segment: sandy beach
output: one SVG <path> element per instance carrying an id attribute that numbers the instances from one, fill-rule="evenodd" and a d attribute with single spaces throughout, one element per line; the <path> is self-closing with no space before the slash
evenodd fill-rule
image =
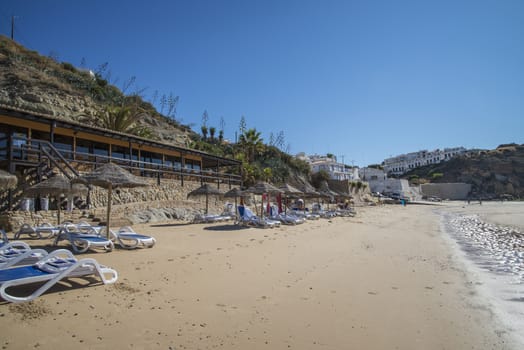
<path id="1" fill-rule="evenodd" d="M 78 257 L 92 257 L 118 271 L 120 280 L 114 285 L 81 287 L 67 283 L 45 294 L 32 303 L 20 304 L 0 303 L 0 345 L 4 349 L 68 349 L 75 348 L 104 349 L 108 348 L 129 349 L 518 349 L 514 337 L 485 298 L 478 278 L 471 275 L 467 262 L 441 228 L 440 210 L 448 210 L 445 206 L 389 206 L 359 208 L 357 217 L 312 221 L 296 226 L 284 226 L 274 229 L 239 229 L 230 224 L 187 224 L 173 223 L 134 226 L 135 230 L 155 236 L 158 244 L 153 248 L 128 251 L 117 249 L 110 253 L 89 253 Z M 34 247 L 45 246 L 49 241 L 28 241 Z M 454 203 L 449 210 L 459 210 L 461 206 Z"/>

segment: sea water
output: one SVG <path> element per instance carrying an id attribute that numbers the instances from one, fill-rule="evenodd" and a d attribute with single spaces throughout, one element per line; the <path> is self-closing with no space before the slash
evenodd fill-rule
<path id="1" fill-rule="evenodd" d="M 524 203 L 518 203 L 512 207 L 504 206 L 504 215 L 501 215 L 496 224 L 488 221 L 489 215 L 473 214 L 474 210 L 454 211 L 438 210 L 442 218 L 442 227 L 449 237 L 459 256 L 464 258 L 470 276 L 474 276 L 477 291 L 486 303 L 485 307 L 489 308 L 506 329 L 508 334 L 519 344 L 517 348 L 524 348 L 524 233 L 521 228 L 516 226 L 524 217 Z M 497 208 L 490 204 L 491 213 L 496 212 Z M 511 225 L 505 225 L 501 222 L 504 217 Z"/>

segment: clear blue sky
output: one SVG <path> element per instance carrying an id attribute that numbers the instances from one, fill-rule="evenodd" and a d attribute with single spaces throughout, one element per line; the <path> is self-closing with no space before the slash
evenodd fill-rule
<path id="1" fill-rule="evenodd" d="M 194 130 L 199 131 L 204 110 L 210 114 L 208 125 L 220 128 L 220 118 L 224 117 L 226 138 L 234 139 L 242 114 L 246 119 L 248 127 L 256 127 L 267 142 L 271 133 L 283 131 L 292 155 L 301 151 L 320 154 L 332 153 L 348 164 L 363 165 L 380 162 L 391 155 L 426 149 L 460 146 L 471 148 L 495 148 L 498 144 L 511 142 L 524 143 L 524 1 L 520 0 L 376 0 L 342 1 L 278 0 L 233 0 L 113 1 L 3 0 L 0 4 L 0 33 L 10 35 L 10 17 L 15 14 L 15 40 L 32 49 L 79 66 L 83 58 L 91 70 L 108 61 L 111 78 L 119 87 L 132 76 L 136 76 L 136 84 L 130 90 L 145 89 L 146 98 L 150 100 L 156 90 L 161 94 L 180 96 L 177 116 L 184 124 L 194 124 Z"/>

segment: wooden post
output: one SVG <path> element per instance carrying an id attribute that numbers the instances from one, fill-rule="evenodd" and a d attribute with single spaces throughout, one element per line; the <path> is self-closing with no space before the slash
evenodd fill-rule
<path id="1" fill-rule="evenodd" d="M 220 189 L 220 183 L 219 168 L 220 164 L 219 160 L 217 160 L 216 173 L 216 175 L 215 175 L 217 179 L 217 188 Z"/>
<path id="2" fill-rule="evenodd" d="M 111 207 L 112 189 L 112 184 L 109 184 L 108 191 L 108 199 L 107 210 L 106 233 L 108 240 L 110 236 L 109 229 L 110 231 L 110 219 Z"/>
<path id="3" fill-rule="evenodd" d="M 185 164 L 185 158 L 183 154 L 181 154 L 181 185 L 183 188 L 184 184 L 184 180 Z"/>

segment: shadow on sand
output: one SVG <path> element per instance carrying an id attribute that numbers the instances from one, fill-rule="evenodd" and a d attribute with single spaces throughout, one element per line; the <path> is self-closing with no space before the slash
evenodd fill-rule
<path id="1" fill-rule="evenodd" d="M 171 227 L 186 226 L 193 225 L 193 224 L 189 222 L 185 222 L 183 223 L 176 223 L 158 224 L 153 224 L 149 226 L 151 227 Z"/>
<path id="2" fill-rule="evenodd" d="M 225 224 L 223 225 L 217 225 L 204 227 L 204 230 L 217 231 L 236 231 L 249 229 L 251 227 L 232 224 Z"/>

